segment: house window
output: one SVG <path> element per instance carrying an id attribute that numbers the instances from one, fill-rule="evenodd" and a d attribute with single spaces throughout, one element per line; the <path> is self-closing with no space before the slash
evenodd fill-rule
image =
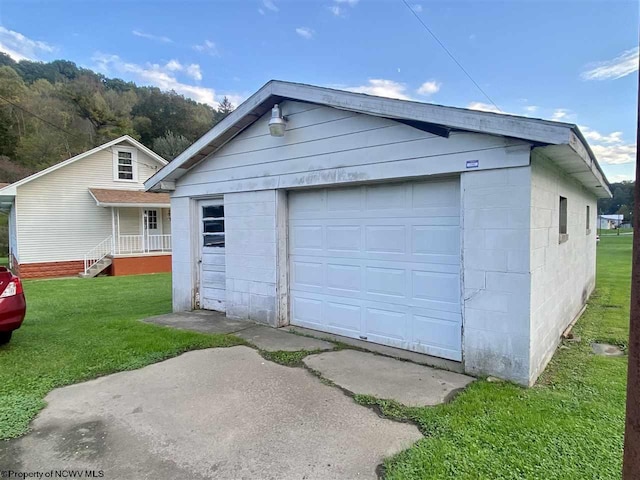
<path id="1" fill-rule="evenodd" d="M 559 243 L 562 243 L 568 240 L 567 215 L 567 198 L 560 196 L 559 205 Z"/>
<path id="2" fill-rule="evenodd" d="M 590 212 L 590 207 L 588 204 L 586 207 L 586 233 L 587 235 L 591 233 L 590 224 L 591 213 Z"/>
<path id="3" fill-rule="evenodd" d="M 137 181 L 136 154 L 134 149 L 120 148 L 114 151 L 114 179 L 120 181 L 131 181 L 129 182 Z"/>
<path id="4" fill-rule="evenodd" d="M 158 228 L 158 223 L 157 210 L 148 210 L 146 211 L 147 217 L 147 226 L 148 230 L 157 230 Z"/>
<path id="5" fill-rule="evenodd" d="M 220 205 L 213 206 L 202 206 L 202 217 L 203 247 L 225 247 L 224 209 L 224 206 Z"/>

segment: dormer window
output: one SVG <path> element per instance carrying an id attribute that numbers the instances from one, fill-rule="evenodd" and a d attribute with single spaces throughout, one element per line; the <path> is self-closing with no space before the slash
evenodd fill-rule
<path id="1" fill-rule="evenodd" d="M 114 180 L 120 181 L 137 182 L 137 170 L 136 151 L 132 148 L 118 147 L 114 149 Z"/>

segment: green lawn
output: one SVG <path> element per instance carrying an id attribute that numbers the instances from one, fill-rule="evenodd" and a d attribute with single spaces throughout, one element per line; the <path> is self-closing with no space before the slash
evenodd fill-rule
<path id="1" fill-rule="evenodd" d="M 414 446 L 385 462 L 387 479 L 620 479 L 624 415 L 626 358 L 595 357 L 589 352 L 592 340 L 606 341 L 626 347 L 628 331 L 631 236 L 602 238 L 599 246 L 597 290 L 573 332 L 583 339 L 580 343 L 567 342 L 557 353 L 536 386 L 528 390 L 509 383 L 475 382 L 451 403 L 433 408 L 411 408 L 362 396 L 355 398 L 363 404 L 377 404 L 387 416 L 416 422 L 426 437 Z M 104 277 L 91 280 L 74 279 L 25 282 L 29 310 L 26 322 L 8 346 L 0 347 L 0 438 L 15 437 L 25 432 L 31 419 L 44 405 L 43 398 L 51 389 L 113 372 L 137 368 L 191 349 L 238 344 L 240 340 L 225 335 L 206 335 L 143 324 L 135 319 L 168 312 L 170 308 L 170 279 L 168 274 L 131 277 Z M 296 366 L 304 354 L 295 352 L 271 360 Z"/>
<path id="2" fill-rule="evenodd" d="M 598 340 L 626 346 L 628 338 L 631 236 L 603 238 L 599 244 L 597 291 L 591 299 L 587 310 L 573 330 L 583 340 L 579 343 L 565 342 L 566 348 L 559 349 L 536 386 L 528 389 L 505 383 L 476 382 L 450 404 L 434 408 L 408 408 L 382 402 L 383 409 L 388 415 L 412 420 L 418 423 L 426 438 L 411 448 L 386 462 L 387 479 L 617 479 L 621 477 L 627 357 L 612 358 L 596 357 L 590 353 L 590 342 Z M 381 403 L 371 398 L 359 398 L 362 403 Z"/>
<path id="3" fill-rule="evenodd" d="M 629 234 L 633 233 L 633 229 L 631 228 L 622 228 L 618 229 L 599 229 L 598 232 L 599 235 L 604 236 L 612 235 L 616 236 L 619 234 Z"/>
<path id="4" fill-rule="evenodd" d="M 75 383 L 109 373 L 138 368 L 192 349 L 232 345 L 242 342 L 234 337 L 222 335 L 207 335 L 143 324 L 136 319 L 169 312 L 171 307 L 170 274 L 125 277 L 100 277 L 93 279 L 73 279 L 25 281 L 28 310 L 25 322 L 8 345 L 0 347 L 0 440 L 24 434 L 29 422 L 44 405 L 43 398 L 53 388 Z"/>

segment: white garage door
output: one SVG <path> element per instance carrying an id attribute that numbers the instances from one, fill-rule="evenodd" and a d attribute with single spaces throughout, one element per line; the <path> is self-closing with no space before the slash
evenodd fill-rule
<path id="1" fill-rule="evenodd" d="M 290 192 L 289 199 L 291 324 L 459 361 L 461 357 L 460 212 L 459 179 L 433 182 L 418 182 Z"/>

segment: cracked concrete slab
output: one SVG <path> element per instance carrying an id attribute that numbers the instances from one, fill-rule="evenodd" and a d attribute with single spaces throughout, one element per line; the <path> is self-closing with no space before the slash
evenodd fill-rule
<path id="1" fill-rule="evenodd" d="M 272 352 L 277 351 L 296 351 L 305 350 L 309 351 L 324 350 L 332 350 L 336 346 L 329 342 L 294 334 L 281 329 L 277 329 L 270 327 L 257 325 L 248 329 L 237 332 L 235 335 L 244 339 L 251 343 L 260 349 Z"/>
<path id="2" fill-rule="evenodd" d="M 193 311 L 191 312 L 181 312 L 173 313 L 147 318 L 141 321 L 154 324 L 205 333 L 220 334 L 229 334 L 253 327 L 256 325 L 255 323 L 227 318 L 224 313 L 209 311 Z"/>
<path id="3" fill-rule="evenodd" d="M 328 380 L 353 393 L 370 395 L 383 399 L 391 399 L 408 406 L 427 406 L 445 403 L 450 397 L 473 381 L 472 377 L 457 373 L 437 369 L 370 353 L 352 350 L 342 350 L 307 356 L 303 360 L 306 365 Z"/>
<path id="4" fill-rule="evenodd" d="M 4 469 L 43 471 L 62 468 L 104 470 L 104 478 L 132 479 L 149 478 L 157 479 L 194 478 L 237 479 L 241 478 L 314 479 L 376 478 L 376 468 L 384 459 L 410 446 L 422 437 L 415 426 L 382 419 L 371 410 L 358 405 L 338 389 L 326 385 L 305 369 L 284 367 L 265 360 L 252 348 L 238 347 L 195 351 L 138 370 L 120 373 L 52 391 L 46 398 L 48 405 L 32 423 L 32 432 L 18 439 L 0 443 L 0 462 Z"/>

